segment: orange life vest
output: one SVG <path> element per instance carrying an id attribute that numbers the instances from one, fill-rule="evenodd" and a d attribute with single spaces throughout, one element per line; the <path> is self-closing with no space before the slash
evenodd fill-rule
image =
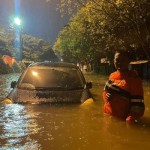
<path id="1" fill-rule="evenodd" d="M 118 71 L 115 72 L 111 74 L 108 81 L 107 81 L 102 95 L 105 103 L 104 104 L 104 112 L 111 115 L 124 119 L 128 117 L 128 116 L 132 116 L 131 118 L 137 119 L 137 118 L 141 117 L 144 113 L 145 105 L 144 107 L 143 95 L 143 91 L 142 82 L 140 78 L 138 76 L 135 71 L 131 71 L 131 70 L 125 73 L 121 73 Z M 107 93 L 111 93 L 112 95 L 110 99 L 108 100 L 107 101 L 106 94 Z"/>

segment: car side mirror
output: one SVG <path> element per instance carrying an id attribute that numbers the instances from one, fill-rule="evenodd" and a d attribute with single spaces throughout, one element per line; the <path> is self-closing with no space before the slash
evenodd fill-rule
<path id="1" fill-rule="evenodd" d="M 17 83 L 16 81 L 12 81 L 11 84 L 11 88 L 15 88 L 15 87 Z"/>
<path id="2" fill-rule="evenodd" d="M 87 90 L 88 89 L 92 88 L 92 82 L 87 82 L 86 85 Z"/>

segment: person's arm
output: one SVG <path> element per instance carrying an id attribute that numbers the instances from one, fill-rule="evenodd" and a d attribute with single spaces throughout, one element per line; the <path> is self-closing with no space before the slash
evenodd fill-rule
<path id="1" fill-rule="evenodd" d="M 110 81 L 110 80 L 108 80 L 105 85 L 104 88 L 103 93 L 102 91 L 102 95 L 104 102 L 108 102 L 111 98 L 112 97 L 112 93 L 108 90 L 108 85 Z M 108 78 L 110 79 L 110 77 Z"/>
<path id="2" fill-rule="evenodd" d="M 133 78 L 131 88 L 131 98 L 130 100 L 131 104 L 128 116 L 126 119 L 127 122 L 131 122 L 137 119 L 138 119 L 144 115 L 145 106 L 144 103 L 144 95 L 142 81 L 138 76 L 137 76 Z"/>

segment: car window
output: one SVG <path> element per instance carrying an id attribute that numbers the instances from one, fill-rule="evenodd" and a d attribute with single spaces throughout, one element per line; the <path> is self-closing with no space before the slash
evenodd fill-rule
<path id="1" fill-rule="evenodd" d="M 29 68 L 23 76 L 21 80 L 20 79 L 19 87 L 26 88 L 33 88 L 31 89 L 38 88 L 69 88 L 67 89 L 76 88 L 83 88 L 84 84 L 82 77 L 80 73 L 76 68 L 58 67 L 40 67 L 36 68 L 32 67 L 34 68 Z"/>

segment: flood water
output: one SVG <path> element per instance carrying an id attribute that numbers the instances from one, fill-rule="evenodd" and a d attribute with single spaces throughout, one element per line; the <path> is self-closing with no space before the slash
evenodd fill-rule
<path id="1" fill-rule="evenodd" d="M 150 83 L 145 81 L 143 82 L 145 94 L 145 99 L 146 109 L 144 117 L 140 121 L 133 125 L 128 125 L 124 122 L 108 116 L 103 114 L 103 102 L 101 94 L 105 82 L 108 78 L 101 75 L 95 75 L 90 73 L 85 75 L 86 79 L 93 82 L 93 87 L 91 91 L 96 101 L 95 103 L 88 105 L 81 105 L 77 104 L 65 105 L 22 105 L 18 104 L 0 105 L 0 150 L 67 150 L 132 150 L 150 150 L 150 141 L 149 143 L 150 135 Z M 0 75 L 0 101 L 7 95 L 10 90 L 10 81 L 17 79 L 19 75 L 9 74 L 11 75 Z"/>

